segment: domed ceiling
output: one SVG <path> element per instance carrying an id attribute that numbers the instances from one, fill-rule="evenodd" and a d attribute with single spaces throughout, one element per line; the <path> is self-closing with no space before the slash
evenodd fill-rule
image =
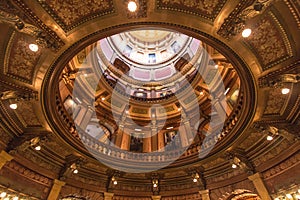
<path id="1" fill-rule="evenodd" d="M 242 99 L 247 97 L 240 93 L 240 78 L 235 68 L 224 56 L 208 45 L 196 39 L 181 33 L 170 30 L 161 30 L 154 27 L 146 27 L 145 30 L 136 30 L 128 31 L 102 39 L 87 47 L 74 57 L 69 62 L 62 72 L 59 82 L 60 97 L 66 111 L 68 111 L 70 120 L 74 121 L 74 129 L 86 147 L 93 149 L 93 155 L 102 162 L 119 170 L 133 172 L 147 172 L 166 167 L 177 160 L 189 148 L 194 149 L 193 160 L 197 160 L 197 157 L 205 157 L 218 142 L 228 135 L 235 138 L 239 134 L 234 126 L 243 124 L 239 116 L 243 111 Z M 120 168 L 124 158 L 118 154 L 126 155 L 130 152 L 128 159 L 133 163 L 129 168 L 127 163 Z M 117 165 L 102 159 L 104 155 L 116 160 Z M 135 161 L 147 164 L 146 169 L 137 167 Z M 157 62 L 149 60 L 149 55 L 157 56 Z M 88 110 L 90 114 L 83 119 L 84 114 Z M 168 56 L 161 60 L 164 51 Z M 209 55 L 208 51 L 216 53 L 216 55 Z M 141 56 L 136 58 L 138 51 Z M 143 158 L 136 159 L 139 155 Z M 157 163 L 157 159 L 163 162 Z"/>
<path id="2" fill-rule="evenodd" d="M 6 0 L 0 2 L 0 96 L 0 198 L 37 199 L 168 200 L 200 199 L 204 200 L 255 199 L 296 199 L 299 194 L 300 159 L 299 155 L 300 53 L 300 2 L 291 0 L 241 1 L 218 0 L 208 1 L 134 0 L 137 10 L 132 12 L 127 9 L 129 1 L 93 0 L 74 0 L 62 1 L 40 0 Z M 243 37 L 245 27 L 252 30 L 247 37 Z"/>

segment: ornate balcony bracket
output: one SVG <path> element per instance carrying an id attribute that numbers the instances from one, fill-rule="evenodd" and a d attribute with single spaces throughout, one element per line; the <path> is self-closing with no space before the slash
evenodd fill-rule
<path id="1" fill-rule="evenodd" d="M 245 28 L 247 21 L 248 20 L 263 12 L 270 4 L 273 0 L 259 0 L 253 1 L 242 0 L 238 5 L 234 11 L 226 18 L 217 33 L 228 40 L 240 33 Z"/>
<path id="2" fill-rule="evenodd" d="M 242 149 L 236 149 L 235 150 L 229 151 L 225 153 L 225 158 L 232 164 L 232 168 L 234 168 L 238 167 L 242 169 L 250 175 L 254 174 L 256 171 L 253 165 L 246 156 Z"/>
<path id="3" fill-rule="evenodd" d="M 6 148 L 6 152 L 7 152 L 10 154 L 14 154 L 18 152 L 19 151 L 23 151 L 30 147 L 35 148 L 38 146 L 40 146 L 40 147 L 49 141 L 50 135 L 52 133 L 48 132 L 39 132 L 35 133 L 25 133 L 20 136 L 15 138 L 9 142 Z"/>
<path id="4" fill-rule="evenodd" d="M 86 160 L 84 158 L 76 156 L 72 154 L 68 156 L 67 156 L 65 160 L 66 161 L 64 165 L 59 174 L 59 180 L 64 181 L 69 177 L 70 177 L 72 173 L 78 173 L 79 169 L 86 163 Z"/>
<path id="5" fill-rule="evenodd" d="M 0 3 L 0 22 L 8 23 L 9 24 L 17 31 L 31 36 L 36 39 L 35 40 L 36 44 L 43 48 L 48 48 L 54 51 L 58 51 L 61 46 L 63 45 L 63 41 L 58 41 L 57 38 L 53 38 L 53 36 L 49 34 L 44 30 L 30 23 L 24 22 L 26 21 L 30 21 L 23 12 L 18 9 L 14 4 L 14 3 L 8 0 Z"/>

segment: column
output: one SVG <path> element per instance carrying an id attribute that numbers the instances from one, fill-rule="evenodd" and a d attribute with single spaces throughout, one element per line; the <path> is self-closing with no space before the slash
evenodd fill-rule
<path id="1" fill-rule="evenodd" d="M 184 126 L 180 126 L 179 129 L 179 134 L 181 142 L 182 147 L 184 147 L 188 146 L 189 142 L 188 141 L 186 130 Z"/>
<path id="2" fill-rule="evenodd" d="M 260 173 L 256 173 L 252 175 L 247 178 L 252 181 L 258 193 L 261 198 L 261 199 L 266 200 L 271 200 L 271 198 L 263 181 L 261 177 L 261 174 Z"/>
<path id="3" fill-rule="evenodd" d="M 0 171 L 5 164 L 13 159 L 13 157 L 9 154 L 3 150 L 2 150 L 0 154 Z"/>
<path id="4" fill-rule="evenodd" d="M 164 140 L 165 142 L 164 137 L 164 133 L 161 131 L 160 130 L 157 134 L 158 147 L 158 151 L 163 151 L 163 149 L 165 145 Z"/>
<path id="5" fill-rule="evenodd" d="M 130 86 L 131 85 L 126 85 L 126 91 L 125 89 L 126 94 L 130 94 L 129 95 L 131 94 L 131 90 L 132 90 Z"/>
<path id="6" fill-rule="evenodd" d="M 75 118 L 74 121 L 74 122 L 76 125 L 80 125 L 86 112 L 86 108 L 84 106 L 80 105 L 77 106 L 80 107 L 79 113 L 77 110 L 78 113 Z"/>
<path id="7" fill-rule="evenodd" d="M 161 196 L 151 196 L 152 200 L 160 200 L 161 198 Z"/>
<path id="8" fill-rule="evenodd" d="M 195 135 L 193 135 L 191 128 L 191 126 L 189 120 L 188 120 L 184 122 L 184 127 L 186 132 L 188 143 L 189 144 L 191 144 L 194 139 Z"/>
<path id="9" fill-rule="evenodd" d="M 152 146 L 151 147 L 152 151 L 157 151 L 158 149 L 158 144 L 157 146 L 158 142 L 157 130 L 156 128 L 152 128 L 151 131 L 151 137 L 152 135 L 151 139 L 152 141 L 151 140 L 152 145 L 151 143 Z"/>
<path id="10" fill-rule="evenodd" d="M 125 150 L 129 150 L 130 148 L 130 142 L 131 138 L 129 134 L 130 134 L 129 131 L 130 130 L 124 129 L 122 139 L 121 145 L 121 149 Z"/>
<path id="11" fill-rule="evenodd" d="M 151 96 L 150 94 L 151 98 L 156 98 L 156 91 L 153 89 L 151 89 Z"/>
<path id="12" fill-rule="evenodd" d="M 114 193 L 104 192 L 104 200 L 113 200 Z"/>
<path id="13" fill-rule="evenodd" d="M 89 107 L 85 114 L 83 119 L 82 120 L 80 124 L 81 129 L 85 131 L 87 126 L 88 126 L 89 123 L 91 119 L 94 112 L 92 108 L 90 107 Z"/>
<path id="14" fill-rule="evenodd" d="M 144 138 L 143 139 L 143 152 L 148 153 L 146 152 L 151 152 L 151 137 L 146 137 Z"/>
<path id="15" fill-rule="evenodd" d="M 115 141 L 115 145 L 119 147 L 120 148 L 121 148 L 123 133 L 124 127 L 121 125 L 120 124 L 118 131 L 117 129 L 117 133 L 115 137 L 116 137 Z"/>
<path id="16" fill-rule="evenodd" d="M 65 182 L 55 179 L 54 182 L 54 183 L 48 196 L 47 200 L 56 200 L 58 197 L 62 187 L 63 186 L 65 185 Z"/>
<path id="17" fill-rule="evenodd" d="M 210 200 L 209 191 L 210 190 L 202 190 L 200 191 L 199 192 L 200 196 L 201 194 L 201 199 L 204 200 Z"/>
<path id="18" fill-rule="evenodd" d="M 230 107 L 230 105 L 229 107 L 226 99 L 226 96 L 223 96 L 225 97 L 221 99 L 220 102 L 221 105 L 225 111 L 227 116 L 229 116 L 232 110 Z"/>
<path id="19" fill-rule="evenodd" d="M 222 105 L 220 104 L 219 100 L 214 100 L 216 101 L 212 102 L 213 105 L 216 110 L 218 115 L 220 118 L 220 123 L 222 123 L 222 118 L 223 120 L 226 116 L 226 112 Z"/>

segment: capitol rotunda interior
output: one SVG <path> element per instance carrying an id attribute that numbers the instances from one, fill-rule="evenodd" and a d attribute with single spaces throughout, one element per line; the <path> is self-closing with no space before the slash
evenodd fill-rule
<path id="1" fill-rule="evenodd" d="M 300 200 L 300 0 L 0 0 L 0 200 L 205 200 Z"/>

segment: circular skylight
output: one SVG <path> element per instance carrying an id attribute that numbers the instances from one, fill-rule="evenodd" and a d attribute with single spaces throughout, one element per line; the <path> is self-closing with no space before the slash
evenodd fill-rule
<path id="1" fill-rule="evenodd" d="M 202 48 L 201 42 L 184 34 L 168 30 L 144 29 L 146 30 L 133 30 L 117 34 L 100 40 L 99 45 L 100 54 L 104 54 L 105 59 L 114 66 L 124 66 L 120 68 L 128 68 L 122 73 L 136 80 L 143 81 L 160 81 L 171 77 L 179 71 L 176 68 L 176 64 L 182 59 L 190 60 L 190 59 L 194 58 L 198 50 Z"/>

